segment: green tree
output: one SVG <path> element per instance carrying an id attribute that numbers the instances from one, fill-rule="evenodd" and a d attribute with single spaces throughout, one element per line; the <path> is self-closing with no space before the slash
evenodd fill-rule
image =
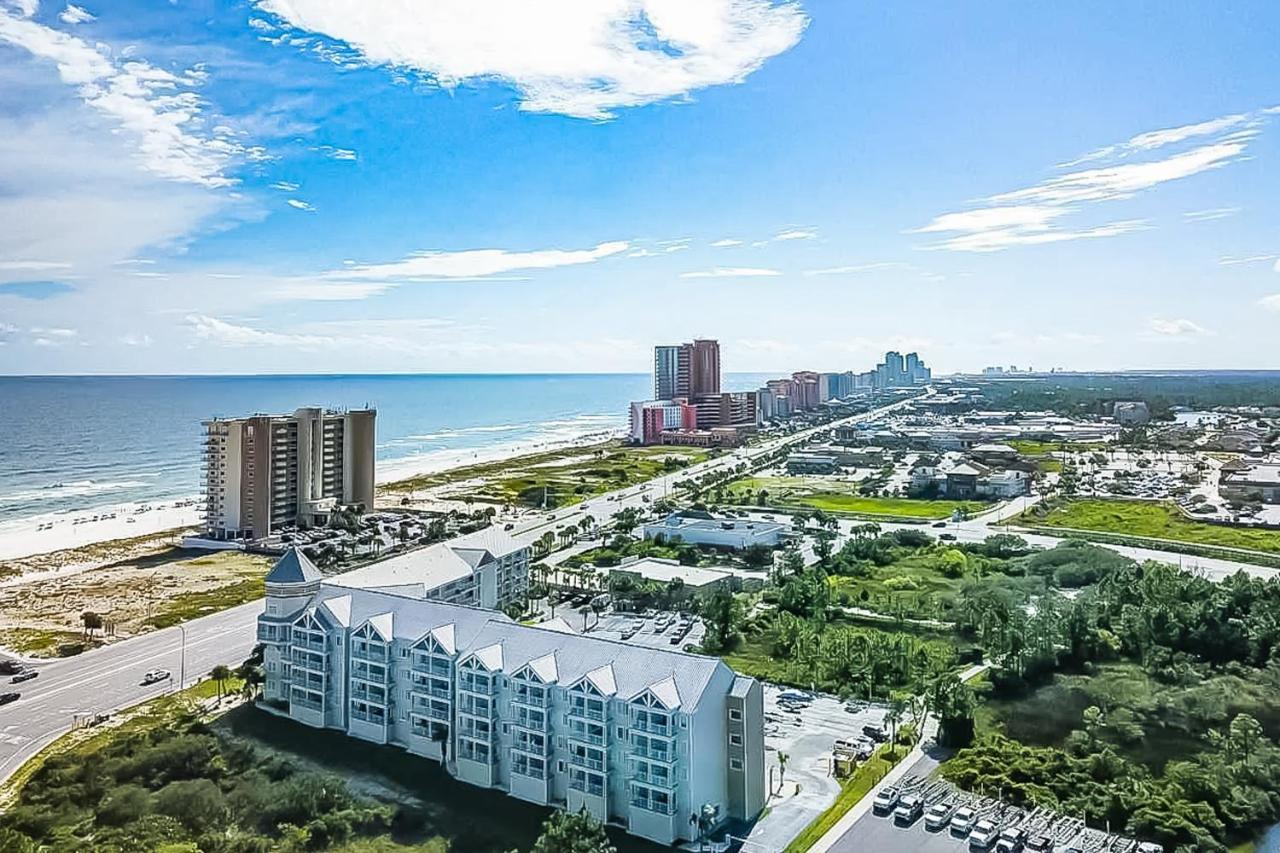
<path id="1" fill-rule="evenodd" d="M 210 672 L 209 677 L 216 682 L 218 690 L 218 698 L 220 702 L 223 697 L 225 684 L 232 676 L 232 673 L 229 667 L 220 663 L 214 667 Z"/>
<path id="2" fill-rule="evenodd" d="M 544 822 L 541 834 L 531 849 L 531 853 L 618 853 L 608 838 L 601 823 L 583 810 L 576 813 L 556 811 Z"/>
<path id="3" fill-rule="evenodd" d="M 704 597 L 700 603 L 700 612 L 706 627 L 706 632 L 703 642 L 704 649 L 711 654 L 723 653 L 734 646 L 738 638 L 738 630 L 743 618 L 743 606 L 731 592 L 722 589 Z"/>

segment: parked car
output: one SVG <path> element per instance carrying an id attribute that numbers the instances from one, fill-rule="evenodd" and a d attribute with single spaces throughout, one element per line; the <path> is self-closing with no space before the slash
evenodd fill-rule
<path id="1" fill-rule="evenodd" d="M 37 678 L 39 674 L 37 670 L 27 670 L 14 675 L 11 679 L 11 683 L 22 683 Z"/>
<path id="2" fill-rule="evenodd" d="M 156 669 L 145 672 L 141 684 L 148 685 L 163 681 L 171 677 L 170 671 L 162 669 Z"/>
<path id="3" fill-rule="evenodd" d="M 952 816 L 950 823 L 950 829 L 952 833 L 963 836 L 967 836 L 972 830 L 976 821 L 976 813 L 971 807 L 959 807 Z"/>
<path id="4" fill-rule="evenodd" d="M 944 528 L 947 526 L 947 522 L 943 521 L 939 521 L 932 524 L 932 527 L 937 528 Z"/>
<path id="5" fill-rule="evenodd" d="M 984 819 L 977 822 L 969 836 L 969 845 L 972 850 L 988 850 L 992 848 L 998 835 L 998 829 L 994 823 Z"/>
<path id="6" fill-rule="evenodd" d="M 0 705 L 6 705 L 19 699 L 21 694 L 16 692 L 8 692 L 6 693 L 0 694 Z"/>
<path id="7" fill-rule="evenodd" d="M 1143 842 L 1138 845 L 1137 853 L 1164 853 L 1164 847 L 1158 844 L 1151 842 Z"/>
<path id="8" fill-rule="evenodd" d="M 939 535 L 939 539 L 947 541 L 955 541 L 957 537 L 953 534 L 949 533 L 944 533 Z"/>
<path id="9" fill-rule="evenodd" d="M 1049 837 L 1042 835 L 1036 835 L 1027 840 L 1024 849 L 1028 853 L 1052 853 L 1053 846 L 1052 841 Z"/>
<path id="10" fill-rule="evenodd" d="M 515 523 L 509 522 L 504 525 L 503 530 L 508 531 L 514 529 Z"/>
<path id="11" fill-rule="evenodd" d="M 878 792 L 873 801 L 873 812 L 880 814 L 886 814 L 891 812 L 896 806 L 899 800 L 900 794 L 899 789 L 892 787 L 887 787 Z"/>
<path id="12" fill-rule="evenodd" d="M 996 853 L 1022 853 L 1026 837 L 1026 831 L 1013 827 L 1009 827 L 1000 832 L 996 845 Z"/>
<path id="13" fill-rule="evenodd" d="M 924 800 L 917 795 L 908 795 L 901 798 L 894 812 L 894 819 L 897 824 L 910 824 L 920 818 L 923 812 Z"/>
<path id="14" fill-rule="evenodd" d="M 884 730 L 879 727 L 871 725 L 864 725 L 862 728 L 863 735 L 872 740 L 878 743 L 882 743 L 888 740 L 888 735 Z"/>
<path id="15" fill-rule="evenodd" d="M 4 659 L 0 661 L 0 675 L 11 675 L 19 673 L 25 668 L 23 664 L 12 660 Z"/>
<path id="16" fill-rule="evenodd" d="M 927 810 L 924 816 L 926 829 L 936 831 L 943 829 L 947 826 L 952 813 L 951 806 L 945 803 L 936 803 Z"/>

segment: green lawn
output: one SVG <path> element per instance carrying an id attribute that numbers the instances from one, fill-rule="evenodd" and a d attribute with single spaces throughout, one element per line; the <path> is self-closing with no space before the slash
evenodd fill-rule
<path id="1" fill-rule="evenodd" d="M 1049 442 L 1029 440 L 1012 440 L 1005 443 L 1024 455 L 1036 455 L 1066 451 L 1071 452 L 1102 451 L 1107 449 L 1110 445 L 1100 442 Z"/>
<path id="2" fill-rule="evenodd" d="M 734 482 L 726 488 L 736 496 L 755 497 L 762 490 L 767 492 L 769 504 L 782 507 L 820 509 L 826 512 L 840 512 L 864 515 L 932 519 L 948 518 L 956 508 L 971 513 L 981 511 L 986 505 L 979 502 L 864 496 L 859 493 L 857 483 L 837 480 L 824 477 L 783 476 L 779 477 L 749 477 Z"/>
<path id="3" fill-rule="evenodd" d="M 861 765 L 848 780 L 844 781 L 835 803 L 817 817 L 784 849 L 784 853 L 805 853 L 872 789 L 907 752 L 904 747 L 891 754 L 886 745 L 877 750 L 873 757 Z"/>
<path id="4" fill-rule="evenodd" d="M 265 592 L 265 572 L 258 577 L 248 578 L 209 590 L 179 594 L 163 602 L 147 622 L 155 628 L 165 628 L 222 610 L 262 598 Z"/>
<path id="5" fill-rule="evenodd" d="M 1034 508 L 1023 518 L 1027 522 L 1038 525 L 1156 538 L 1198 544 L 1280 553 L 1280 531 L 1251 529 L 1198 522 L 1185 518 L 1174 506 L 1161 502 L 1082 499 L 1068 502 L 1053 509 L 1041 519 Z"/>
<path id="6" fill-rule="evenodd" d="M 547 507 L 559 507 L 573 504 L 606 492 L 628 487 L 703 461 L 709 456 L 705 449 L 671 446 L 634 447 L 613 441 L 584 447 L 572 447 L 467 466 L 396 482 L 382 487 L 387 492 L 396 493 L 459 484 L 458 492 L 448 491 L 449 496 L 489 503 L 541 506 L 545 498 Z"/>

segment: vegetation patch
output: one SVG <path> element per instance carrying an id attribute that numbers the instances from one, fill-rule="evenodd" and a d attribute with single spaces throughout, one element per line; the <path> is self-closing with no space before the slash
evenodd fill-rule
<path id="1" fill-rule="evenodd" d="M 732 501 L 787 508 L 797 508 L 872 516 L 932 519 L 948 518 L 957 510 L 968 514 L 979 512 L 988 505 L 974 501 L 933 500 L 862 495 L 858 482 L 826 477 L 747 477 L 725 486 L 725 496 Z"/>
<path id="2" fill-rule="evenodd" d="M 164 602 L 154 613 L 148 621 L 149 625 L 157 629 L 169 627 L 203 616 L 262 598 L 265 593 L 265 574 L 208 590 L 178 594 Z"/>
<path id="3" fill-rule="evenodd" d="M 1186 518 L 1172 504 L 1150 501 L 1125 501 L 1098 499 L 1078 499 L 1064 502 L 1050 508 L 1034 507 L 1021 518 L 1035 525 L 1110 533 L 1280 554 L 1280 531 L 1242 528 L 1195 521 Z"/>

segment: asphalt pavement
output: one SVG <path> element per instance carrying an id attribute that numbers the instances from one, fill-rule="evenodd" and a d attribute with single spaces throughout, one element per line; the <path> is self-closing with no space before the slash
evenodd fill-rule
<path id="1" fill-rule="evenodd" d="M 43 747 L 71 728 L 77 716 L 114 712 L 178 689 L 183 674 L 188 685 L 206 676 L 218 664 L 237 666 L 249 656 L 256 642 L 256 620 L 264 605 L 260 600 L 191 621 L 182 626 L 152 632 L 67 658 L 36 664 L 38 678 L 12 686 L 7 676 L 0 680 L 0 692 L 19 691 L 22 698 L 0 708 L 0 781 L 5 780 Z M 172 678 L 149 686 L 141 683 L 144 673 L 154 669 L 168 669 Z"/>

